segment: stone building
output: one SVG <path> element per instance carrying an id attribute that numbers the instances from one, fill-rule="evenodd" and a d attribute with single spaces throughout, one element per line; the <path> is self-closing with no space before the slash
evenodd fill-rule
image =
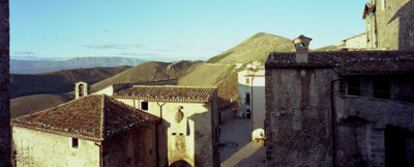
<path id="1" fill-rule="evenodd" d="M 347 49 L 363 49 L 367 48 L 367 37 L 366 33 L 362 33 L 348 38 L 343 40 L 342 41 L 339 45 L 340 48 Z"/>
<path id="2" fill-rule="evenodd" d="M 250 118 L 251 124 L 250 129 L 253 142 L 254 141 L 260 140 L 265 138 L 264 126 L 265 114 L 265 74 L 264 65 L 258 62 L 251 62 L 253 63 L 247 64 L 246 68 L 238 73 L 238 82 L 239 102 L 239 106 L 238 113 L 239 117 L 246 118 L 244 117 Z"/>
<path id="3" fill-rule="evenodd" d="M 127 104 L 156 116 L 162 119 L 162 123 L 158 127 L 158 133 L 157 135 L 159 166 L 178 166 L 184 164 L 188 166 L 219 166 L 219 154 L 218 150 L 219 138 L 219 124 L 217 106 L 217 92 L 216 88 L 210 87 L 188 87 L 167 85 L 161 86 L 136 85 L 117 90 L 112 93 L 114 98 Z"/>
<path id="4" fill-rule="evenodd" d="M 9 84 L 9 0 L 0 0 L 0 167 L 8 167 L 10 164 L 10 123 L 9 125 L 10 118 Z"/>
<path id="5" fill-rule="evenodd" d="M 303 38 L 295 41 L 296 49 L 301 53 L 271 53 L 265 65 L 266 73 L 266 136 L 267 166 L 368 166 L 372 167 L 385 166 L 412 166 L 414 162 L 414 70 L 414 52 L 400 51 L 372 51 L 304 52 L 308 50 L 308 43 Z"/>
<path id="6" fill-rule="evenodd" d="M 414 18 L 414 0 L 371 0 L 364 6 L 364 12 L 363 17 L 366 21 L 367 31 L 367 42 L 368 48 L 384 49 L 391 50 L 414 50 Z"/>
<path id="7" fill-rule="evenodd" d="M 93 95 L 80 98 L 47 110 L 17 118 L 12 120 L 13 138 L 13 153 L 15 166 L 39 166 L 47 167 L 51 166 L 68 167 L 116 167 L 120 166 L 129 167 L 135 167 L 139 166 L 146 167 L 157 165 L 156 140 L 156 127 L 160 120 L 156 117 L 122 103 L 105 95 Z"/>

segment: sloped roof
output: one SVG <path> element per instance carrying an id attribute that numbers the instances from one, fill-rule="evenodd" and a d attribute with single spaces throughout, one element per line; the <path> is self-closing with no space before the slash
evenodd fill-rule
<path id="1" fill-rule="evenodd" d="M 334 51 L 330 52 L 310 52 L 308 58 L 308 63 L 301 64 L 296 62 L 295 57 L 295 53 L 271 53 L 266 63 L 266 68 L 284 68 L 307 67 L 326 67 L 333 68 L 340 74 L 346 75 L 349 74 L 385 74 L 408 73 L 414 73 L 414 51 Z"/>
<path id="2" fill-rule="evenodd" d="M 155 101 L 176 102 L 210 102 L 213 96 L 216 91 L 216 87 L 204 87 L 182 86 L 165 85 L 163 86 L 149 86 L 137 85 L 131 87 L 114 92 L 114 98 L 136 98 L 145 100 L 150 101 Z"/>
<path id="3" fill-rule="evenodd" d="M 12 125 L 63 135 L 91 140 L 101 141 L 107 138 L 127 131 L 130 129 L 139 127 L 151 123 L 155 123 L 160 120 L 159 118 L 134 108 L 105 95 L 91 95 L 60 105 L 56 107 L 32 114 L 16 118 L 12 120 Z"/>

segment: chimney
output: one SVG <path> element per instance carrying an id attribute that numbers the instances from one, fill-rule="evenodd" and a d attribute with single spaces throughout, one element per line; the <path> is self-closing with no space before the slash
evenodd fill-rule
<path id="1" fill-rule="evenodd" d="M 88 84 L 85 82 L 79 82 L 75 83 L 75 99 L 78 99 L 82 97 L 87 96 L 89 92 L 88 91 Z"/>
<path id="2" fill-rule="evenodd" d="M 296 51 L 296 55 L 295 55 L 297 64 L 298 63 L 308 63 L 308 59 L 309 51 L 308 53 L 310 43 L 312 39 L 303 35 L 300 35 L 300 36 L 294 39 L 293 42 L 295 46 Z"/>

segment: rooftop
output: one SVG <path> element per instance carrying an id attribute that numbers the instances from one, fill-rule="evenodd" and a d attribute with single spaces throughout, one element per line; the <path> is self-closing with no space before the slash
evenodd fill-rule
<path id="1" fill-rule="evenodd" d="M 127 131 L 133 128 L 137 128 L 152 123 L 158 122 L 159 118 L 143 112 L 120 102 L 110 97 L 103 95 L 91 95 L 60 105 L 56 107 L 32 114 L 16 118 L 12 120 L 12 125 L 43 131 L 56 134 L 97 141 L 101 141 L 109 137 L 114 136 Z"/>
<path id="2" fill-rule="evenodd" d="M 295 53 L 271 53 L 266 63 L 266 68 L 284 68 L 307 67 L 321 67 L 334 68 L 340 75 L 363 74 L 391 74 L 410 73 L 414 73 L 414 51 L 332 51 L 330 52 L 309 52 L 308 63 L 297 63 L 295 59 Z"/>
<path id="3" fill-rule="evenodd" d="M 216 91 L 216 87 L 203 87 L 181 86 L 167 85 L 161 86 L 138 85 L 127 88 L 119 90 L 113 93 L 115 98 L 136 98 L 149 101 L 155 101 L 176 102 L 210 102 L 212 98 Z"/>

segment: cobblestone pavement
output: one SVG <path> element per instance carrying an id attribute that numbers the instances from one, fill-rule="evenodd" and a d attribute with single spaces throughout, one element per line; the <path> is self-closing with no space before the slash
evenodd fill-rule
<path id="1" fill-rule="evenodd" d="M 221 126 L 220 143 L 220 158 L 222 167 L 231 167 L 235 166 L 240 167 L 258 167 L 265 166 L 265 149 L 263 144 L 251 142 L 250 133 L 250 120 L 246 119 L 238 119 L 236 118 L 225 123 Z"/>

